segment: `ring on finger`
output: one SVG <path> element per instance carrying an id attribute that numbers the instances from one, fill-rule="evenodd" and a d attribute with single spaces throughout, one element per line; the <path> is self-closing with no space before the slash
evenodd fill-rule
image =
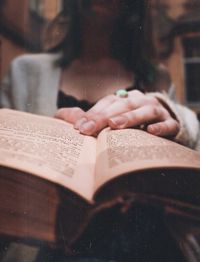
<path id="1" fill-rule="evenodd" d="M 120 89 L 116 91 L 115 94 L 117 97 L 124 98 L 128 97 L 128 91 L 124 89 Z"/>

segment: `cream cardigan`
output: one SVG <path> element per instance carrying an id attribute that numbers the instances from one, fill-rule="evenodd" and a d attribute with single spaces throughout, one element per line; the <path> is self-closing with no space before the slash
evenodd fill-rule
<path id="1" fill-rule="evenodd" d="M 17 110 L 29 112 L 42 115 L 53 116 L 57 109 L 57 96 L 59 83 L 60 79 L 61 69 L 55 66 L 55 62 L 58 58 L 60 54 L 32 54 L 28 55 L 23 55 L 18 57 L 12 61 L 9 72 L 3 81 L 0 90 L 0 107 L 12 108 Z M 176 103 L 171 98 L 173 92 L 166 94 L 156 92 L 154 93 L 149 93 L 148 95 L 157 97 L 169 107 L 179 121 L 181 126 L 181 130 L 174 140 L 177 142 L 198 150 L 200 150 L 200 126 L 195 113 L 187 108 Z"/>

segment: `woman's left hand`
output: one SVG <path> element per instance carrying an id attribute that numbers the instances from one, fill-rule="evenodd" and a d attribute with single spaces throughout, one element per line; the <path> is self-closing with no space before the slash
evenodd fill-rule
<path id="1" fill-rule="evenodd" d="M 173 118 L 165 107 L 156 98 L 146 95 L 141 92 L 137 90 L 132 91 L 128 92 L 128 96 L 122 98 L 115 95 L 110 95 L 105 97 L 100 100 L 88 111 L 80 117 L 74 116 L 74 123 L 74 127 L 79 130 L 82 134 L 91 135 L 95 135 L 99 133 L 105 127 L 109 126 L 113 129 L 120 129 L 139 126 L 145 126 L 147 131 L 148 132 L 155 135 L 165 137 L 171 136 L 176 136 L 180 129 L 179 124 L 176 119 Z"/>

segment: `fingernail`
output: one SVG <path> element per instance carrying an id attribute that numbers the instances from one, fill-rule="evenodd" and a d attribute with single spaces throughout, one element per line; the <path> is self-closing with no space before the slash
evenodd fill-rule
<path id="1" fill-rule="evenodd" d="M 76 121 L 75 125 L 74 123 L 74 128 L 77 129 L 79 129 L 80 126 L 84 124 L 84 123 L 88 121 L 87 118 L 84 117 Z"/>
<path id="2" fill-rule="evenodd" d="M 157 136 L 161 135 L 161 129 L 160 128 L 156 128 L 155 130 L 154 128 L 154 135 L 158 135 Z"/>
<path id="3" fill-rule="evenodd" d="M 110 119 L 111 124 L 115 127 L 122 128 L 127 124 L 128 120 L 127 118 L 122 116 L 117 116 L 119 117 L 114 117 Z"/>
<path id="4" fill-rule="evenodd" d="M 148 132 L 152 133 L 151 134 L 159 136 L 161 133 L 161 128 L 156 126 L 148 126 L 147 130 L 148 128 Z"/>
<path id="5" fill-rule="evenodd" d="M 86 134 L 90 134 L 94 132 L 96 128 L 96 124 L 95 121 L 91 120 L 89 121 L 88 121 L 82 124 L 79 128 L 80 132 Z"/>

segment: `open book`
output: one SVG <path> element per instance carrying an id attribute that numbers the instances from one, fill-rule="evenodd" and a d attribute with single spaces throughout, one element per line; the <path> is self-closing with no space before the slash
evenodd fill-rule
<path id="1" fill-rule="evenodd" d="M 131 194 L 137 199 L 143 201 L 147 200 L 176 209 L 180 212 L 186 213 L 200 220 L 200 154 L 192 150 L 166 139 L 157 137 L 137 129 L 111 130 L 107 128 L 102 131 L 97 138 L 82 135 L 70 124 L 60 120 L 7 109 L 0 109 L 0 190 L 1 194 L 0 203 L 0 233 L 12 236 L 46 240 L 52 242 L 57 242 L 60 220 L 65 221 L 62 228 L 62 232 L 69 243 L 74 240 L 93 213 L 102 208 L 107 208 L 121 199 Z"/>

